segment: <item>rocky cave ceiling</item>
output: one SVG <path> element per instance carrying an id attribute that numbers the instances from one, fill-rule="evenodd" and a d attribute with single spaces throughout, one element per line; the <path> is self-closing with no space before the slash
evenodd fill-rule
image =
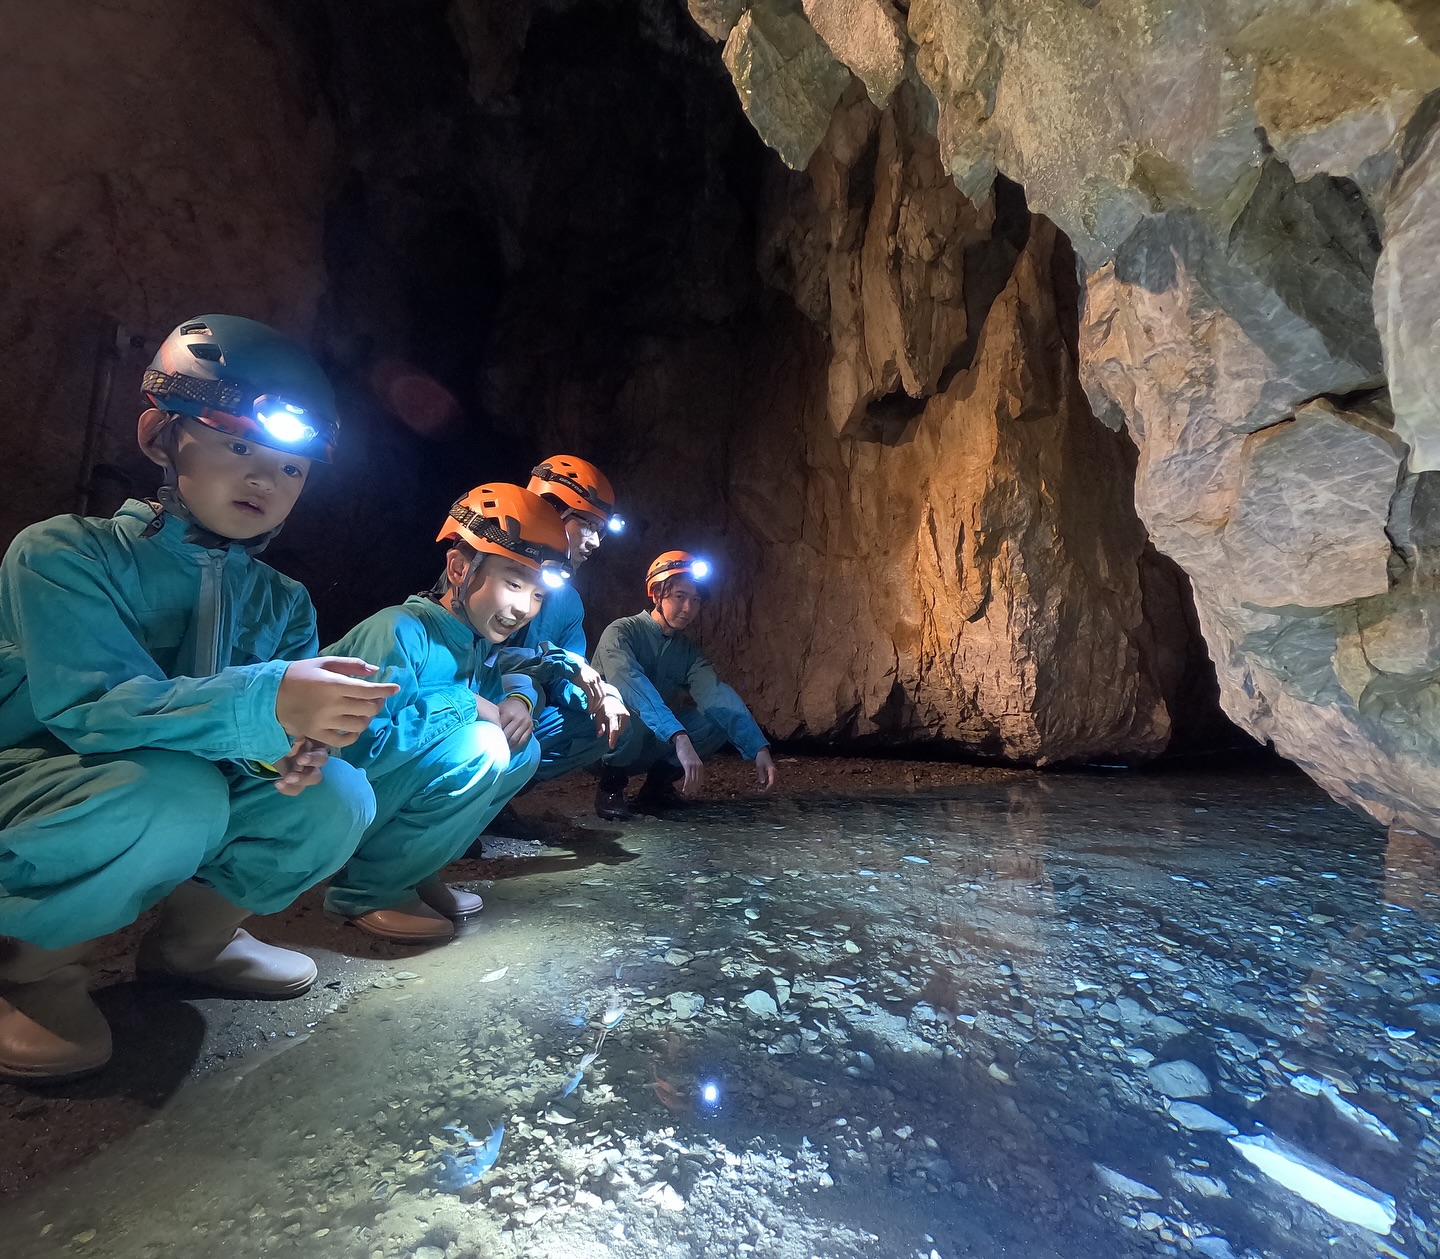
<path id="1" fill-rule="evenodd" d="M 774 734 L 846 745 L 915 744 L 1030 763 L 1146 756 L 1217 733 L 1208 649 L 1228 716 L 1373 816 L 1440 834 L 1440 416 L 1434 382 L 1440 190 L 1440 16 L 1426 0 L 915 0 L 908 7 L 867 0 L 553 0 L 549 3 L 413 0 L 188 6 L 173 0 L 60 1 L 0 18 L 18 61 L 0 91 L 17 158 L 0 198 L 1 323 L 14 397 L 28 397 L 33 429 L 10 426 L 5 528 L 147 488 L 130 444 L 132 376 L 175 317 L 229 308 L 308 334 L 340 381 L 348 421 L 345 460 L 311 491 L 275 559 L 310 585 L 331 627 L 429 579 L 433 522 L 460 480 L 518 474 L 551 446 L 593 455 L 615 475 L 636 528 L 583 575 L 595 622 L 636 606 L 635 572 L 661 547 L 704 545 L 726 572 L 705 635 Z"/>

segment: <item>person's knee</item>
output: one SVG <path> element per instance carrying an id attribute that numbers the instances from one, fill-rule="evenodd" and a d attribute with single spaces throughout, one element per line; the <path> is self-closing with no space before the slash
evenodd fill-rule
<path id="1" fill-rule="evenodd" d="M 109 801 L 100 800 L 113 834 L 130 844 L 128 860 L 149 872 L 145 877 L 156 884 L 177 883 L 191 876 L 226 831 L 230 816 L 229 786 L 220 770 L 210 761 L 187 753 L 143 748 L 107 765 L 104 780 Z"/>
<path id="2" fill-rule="evenodd" d="M 513 753 L 502 728 L 491 722 L 482 721 L 469 728 L 472 733 L 469 743 L 471 760 L 492 767 L 495 772 L 503 773 L 508 770 L 514 757 L 521 754 Z M 531 743 L 537 742 L 532 738 Z"/>
<path id="3" fill-rule="evenodd" d="M 188 753 L 154 749 L 142 749 L 127 754 L 109 767 L 121 790 L 132 797 L 150 802 L 172 814 L 184 813 L 189 819 L 214 819 L 222 830 L 228 819 L 229 805 L 228 785 L 222 773 L 211 761 Z"/>

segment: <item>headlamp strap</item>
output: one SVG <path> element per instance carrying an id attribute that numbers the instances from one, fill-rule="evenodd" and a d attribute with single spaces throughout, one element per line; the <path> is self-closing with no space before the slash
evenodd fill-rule
<path id="1" fill-rule="evenodd" d="M 472 532 L 516 554 L 529 559 L 538 565 L 549 563 L 568 567 L 568 554 L 554 548 L 528 541 L 522 536 L 519 522 L 507 516 L 503 524 L 480 514 L 462 502 L 458 502 L 450 509 L 452 518 Z"/>
<path id="2" fill-rule="evenodd" d="M 233 415 L 245 414 L 254 399 L 253 393 L 241 383 L 221 380 L 204 380 L 177 373 L 168 373 L 155 369 L 147 369 L 142 376 L 142 392 L 153 396 L 181 400 Z"/>
<path id="3" fill-rule="evenodd" d="M 614 513 L 614 506 L 604 503 L 593 488 L 566 474 L 552 468 L 547 464 L 541 464 L 532 469 L 532 476 L 545 481 L 554 481 L 576 492 L 587 502 L 594 506 L 598 515 L 607 518 Z"/>

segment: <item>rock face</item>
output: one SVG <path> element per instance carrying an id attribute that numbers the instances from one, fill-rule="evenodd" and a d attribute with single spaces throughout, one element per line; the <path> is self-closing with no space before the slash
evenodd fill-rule
<path id="1" fill-rule="evenodd" d="M 811 316 L 828 319 L 829 357 L 825 396 L 804 406 L 802 431 L 759 416 L 731 439 L 731 499 L 737 522 L 758 541 L 731 581 L 747 592 L 743 604 L 726 599 L 711 639 L 751 683 L 750 698 L 771 729 L 781 735 L 944 742 L 1020 761 L 1155 754 L 1168 742 L 1179 670 L 1157 650 L 1157 636 L 1184 644 L 1186 629 L 1174 587 L 1147 590 L 1146 540 L 1123 498 L 1132 473 L 1123 443 L 1111 441 L 1090 416 L 1062 330 L 1074 311 L 1073 256 L 1052 224 L 1029 215 L 1014 196 L 976 210 L 943 175 L 934 141 L 920 128 L 904 88 L 881 116 L 862 94 L 836 120 L 830 136 L 763 236 L 771 278 L 789 280 Z"/>
<path id="2" fill-rule="evenodd" d="M 1079 369 L 1097 416 L 1129 434 L 1139 452 L 1135 502 L 1155 544 L 1190 576 L 1227 711 L 1256 736 L 1270 740 L 1338 796 L 1380 818 L 1440 834 L 1440 659 L 1436 655 L 1436 471 L 1440 453 L 1435 334 L 1440 234 L 1440 26 L 1426 6 L 1395 0 L 1309 0 L 1259 6 L 1240 0 L 1175 5 L 1165 0 L 914 0 L 905 16 L 909 80 L 921 89 L 943 166 L 958 188 L 982 205 L 997 171 L 1022 185 L 1032 208 L 1060 226 L 1074 245 L 1085 271 Z M 830 411 L 843 432 L 892 374 L 914 398 L 915 357 L 856 355 L 838 332 Z M 828 45 L 837 65 L 882 64 L 887 41 L 873 36 L 861 56 L 851 23 Z M 775 101 L 746 109 L 767 140 L 796 113 Z M 788 99 L 816 99 L 822 72 L 818 60 Z M 942 257 L 924 276 L 932 285 L 950 269 Z M 822 41 L 827 21 L 804 8 Z M 823 179 L 823 151 L 809 166 Z"/>
<path id="3" fill-rule="evenodd" d="M 154 489 L 154 477 L 134 447 L 138 375 L 160 340 L 181 317 L 222 309 L 264 320 L 301 335 L 309 332 L 323 288 L 322 225 L 334 163 L 332 128 L 292 29 L 261 6 L 230 6 L 218 12 L 151 0 L 122 0 L 99 7 L 74 0 L 6 7 L 0 19 L 0 42 L 14 53 L 0 84 L 0 109 L 6 120 L 6 177 L 0 189 L 0 257 L 6 279 L 0 290 L 0 337 L 9 421 L 0 435 L 0 458 L 8 471 L 0 527 L 4 537 L 43 516 Z"/>
<path id="4" fill-rule="evenodd" d="M 835 744 L 928 743 L 1024 762 L 1155 755 L 1168 745 L 1178 712 L 1201 710 L 1183 579 L 1150 548 L 1131 503 L 1134 468 L 1128 440 L 1095 422 L 1077 378 L 1077 291 L 1073 251 L 1010 183 L 978 208 L 954 187 L 925 122 L 923 96 L 902 84 L 881 110 L 860 84 L 850 86 L 803 176 L 766 164 L 758 219 L 719 244 L 712 225 L 740 220 L 728 191 L 692 174 L 694 137 L 654 125 L 647 140 L 676 179 L 702 189 L 690 203 L 627 202 L 584 157 L 595 145 L 574 132 L 576 113 L 595 115 L 599 132 L 614 136 L 616 123 L 572 100 L 556 124 L 571 139 L 534 146 L 552 155 L 545 179 L 586 187 L 597 247 L 587 259 L 568 252 L 564 217 L 551 223 L 542 197 L 516 233 L 523 264 L 508 284 L 484 370 L 489 408 L 554 445 L 593 450 L 600 433 L 632 527 L 579 576 L 594 627 L 640 604 L 638 573 L 656 551 L 679 545 L 706 550 L 723 574 L 702 628 L 706 645 L 773 735 Z M 605 258 L 630 257 L 633 275 L 651 266 L 635 242 L 653 242 L 673 280 L 662 324 L 613 287 Z M 623 117 L 681 117 L 661 96 L 653 71 L 636 83 Z M 716 119 L 704 147 L 721 152 L 732 142 Z M 768 293 L 755 285 L 756 249 Z"/>

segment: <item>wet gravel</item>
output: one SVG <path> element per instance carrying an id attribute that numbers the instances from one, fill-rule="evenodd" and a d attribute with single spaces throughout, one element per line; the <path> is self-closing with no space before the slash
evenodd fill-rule
<path id="1" fill-rule="evenodd" d="M 559 845 L 496 837 L 483 860 L 457 866 L 488 898 L 481 929 L 442 949 L 381 955 L 302 905 L 267 934 L 354 950 L 313 1008 L 239 1006 L 226 1039 L 196 1039 L 189 1066 L 205 1077 L 169 1100 L 97 1081 L 148 1123 L 103 1152 L 75 1136 L 76 1114 L 105 1114 L 103 1096 L 18 1094 L 33 1180 L 59 1145 L 78 1166 L 28 1187 L 0 1215 L 13 1255 L 192 1253 L 458 1259 L 482 1255 L 1140 1256 L 1440 1255 L 1435 1109 L 1440 1103 L 1440 860 L 1422 836 L 1382 835 L 1293 774 L 1035 774 L 894 762 L 782 761 L 784 791 L 762 801 L 747 792 L 744 764 L 722 765 L 709 802 L 616 826 L 596 822 L 582 788 L 540 789 L 519 802 Z M 203 1017 L 223 1003 L 176 1003 Z"/>

